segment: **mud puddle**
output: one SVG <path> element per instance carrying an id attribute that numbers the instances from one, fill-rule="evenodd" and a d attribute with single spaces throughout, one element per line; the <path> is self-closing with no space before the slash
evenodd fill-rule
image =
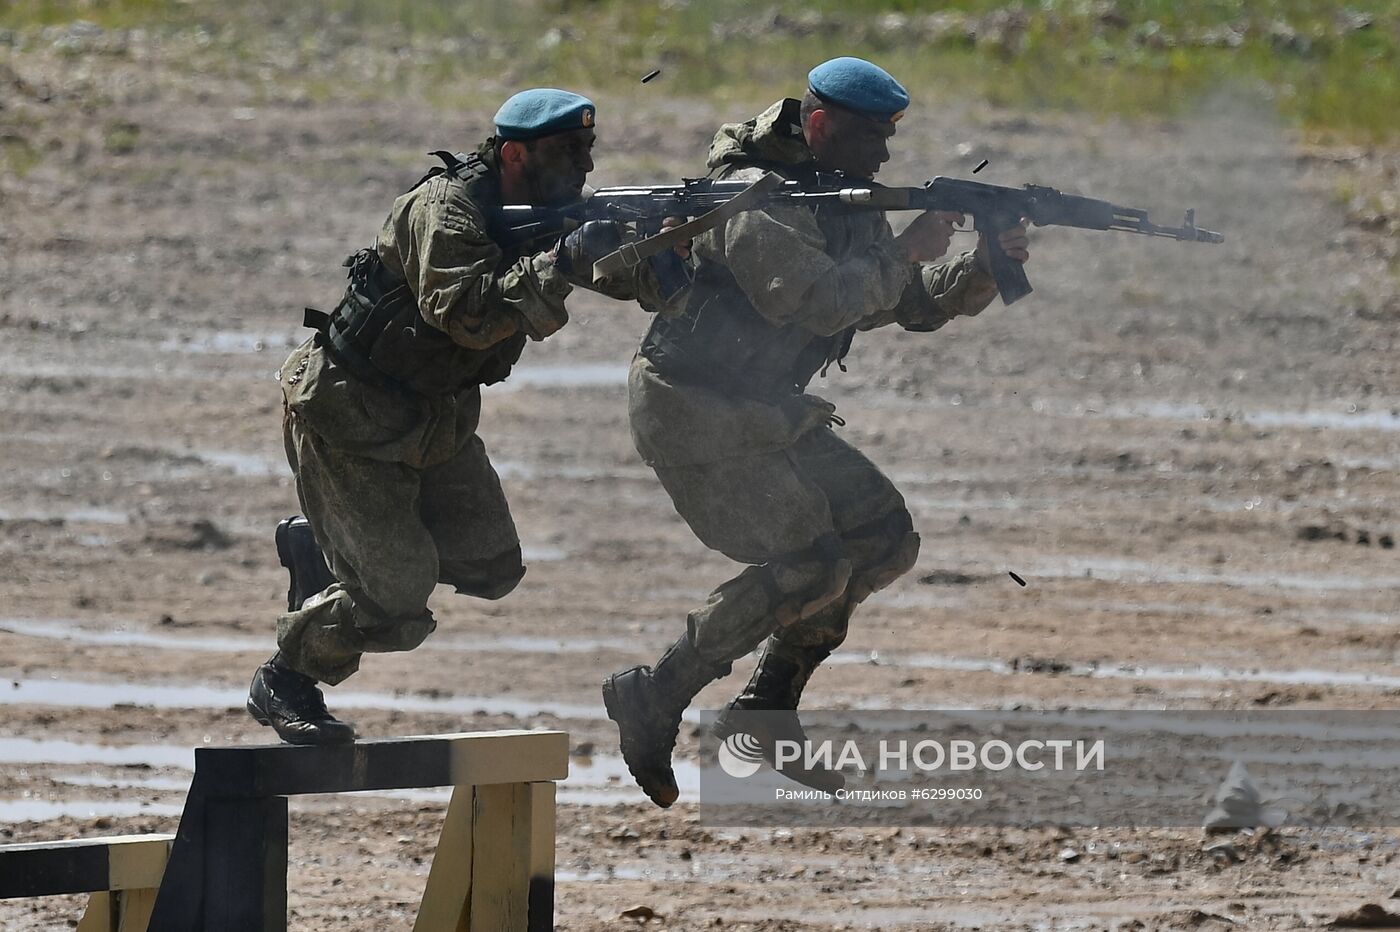
<path id="1" fill-rule="evenodd" d="M 66 524 L 92 524 L 118 526 L 131 524 L 131 515 L 126 512 L 96 507 L 64 510 L 49 510 L 39 509 L 23 511 L 0 509 L 0 522 L 23 521 L 33 521 L 42 522 L 57 521 Z"/>
<path id="2" fill-rule="evenodd" d="M 644 467 L 556 464 L 533 463 L 514 460 L 504 460 L 492 463 L 501 480 L 522 480 L 559 479 L 589 482 L 603 480 L 655 480 L 654 472 Z"/>
<path id="3" fill-rule="evenodd" d="M 225 688 L 195 685 L 171 685 L 135 682 L 90 682 L 54 679 L 12 679 L 7 687 L 0 676 L 0 705 L 44 705 L 57 707 L 102 709 L 123 706 L 169 709 L 241 709 L 247 697 L 245 688 Z M 477 714 L 514 716 L 518 718 L 530 718 L 541 715 L 580 720 L 606 720 L 601 704 L 572 703 L 546 699 L 375 694 L 329 691 L 328 700 L 337 709 L 376 709 L 472 716 Z"/>
<path id="4" fill-rule="evenodd" d="M 1247 588 L 1292 589 L 1311 591 L 1366 591 L 1400 588 L 1400 577 L 1371 577 L 1336 575 L 1315 575 L 1295 573 L 1251 573 L 1207 571 L 1139 560 L 1105 557 L 1068 557 L 1052 561 L 1036 562 L 1018 569 L 1019 574 L 1029 579 L 1036 576 L 1068 579 L 1079 578 L 1118 582 L 1157 584 L 1223 585 Z"/>
<path id="5" fill-rule="evenodd" d="M 13 823 L 50 821 L 65 818 L 91 819 L 100 817 L 123 818 L 142 816 L 178 816 L 183 810 L 183 804 L 170 804 L 145 801 L 69 800 L 22 800 L 0 800 L 0 821 Z"/>
<path id="6" fill-rule="evenodd" d="M 502 393 L 527 388 L 551 389 L 577 388 L 620 387 L 627 384 L 629 366 L 625 364 L 609 363 L 568 363 L 562 364 L 524 365 L 513 368 L 508 381 L 486 388 L 487 393 Z"/>
<path id="7" fill-rule="evenodd" d="M 1256 668 L 1235 668 L 1211 665 L 1180 666 L 1117 664 L 1055 660 L 1063 667 L 1042 675 L 1076 676 L 1098 679 L 1170 680 L 1216 682 L 1255 682 L 1285 685 L 1302 685 L 1380 689 L 1400 689 L 1400 676 L 1375 673 L 1313 669 L 1271 670 Z M 838 665 L 869 664 L 899 668 L 995 674 L 999 676 L 1036 675 L 1035 671 L 1022 669 L 1018 662 L 995 659 L 968 658 L 936 654 L 894 654 L 877 650 L 863 653 L 836 653 L 826 662 Z"/>
<path id="8" fill-rule="evenodd" d="M 159 344 L 158 350 L 165 353 L 229 355 L 258 353 L 273 351 L 285 354 L 298 345 L 301 338 L 282 332 L 255 332 L 224 330 L 186 336 L 172 337 Z"/>
<path id="9" fill-rule="evenodd" d="M 1294 410 L 1268 409 L 1251 410 L 1191 403 L 1180 403 L 1165 401 L 1147 401 L 1110 405 L 1100 410 L 1080 405 L 1046 405 L 1055 413 L 1071 412 L 1073 416 L 1097 415 L 1106 417 L 1128 419 L 1139 418 L 1212 422 L 1237 422 L 1259 427 L 1381 431 L 1386 432 L 1400 431 L 1400 414 L 1390 410 L 1360 410 L 1354 403 L 1341 410 Z"/>
<path id="10" fill-rule="evenodd" d="M 272 636 L 233 637 L 201 634 L 196 636 L 174 635 L 133 626 L 126 622 L 111 622 L 109 627 L 95 628 L 71 619 L 36 619 L 0 618 L 0 631 L 27 637 L 64 641 L 76 644 L 146 648 L 150 649 L 218 653 L 268 652 L 272 645 Z M 458 636 L 434 637 L 425 643 L 422 650 L 473 653 L 497 652 L 529 654 L 590 653 L 607 650 L 629 652 L 636 649 L 636 641 L 618 637 L 581 637 L 567 640 L 544 636 L 509 635 L 505 636 Z"/>

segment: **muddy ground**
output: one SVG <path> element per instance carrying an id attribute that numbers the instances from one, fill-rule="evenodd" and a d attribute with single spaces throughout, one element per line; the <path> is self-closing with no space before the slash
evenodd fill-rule
<path id="1" fill-rule="evenodd" d="M 924 539 L 917 570 L 862 608 L 840 659 L 815 677 L 806 700 L 813 708 L 1395 708 L 1400 411 L 1393 240 L 1337 198 L 1338 179 L 1363 169 L 1394 189 L 1394 163 L 1375 153 L 1305 150 L 1265 114 L 1222 98 L 1190 120 L 1138 126 L 951 106 L 902 121 L 887 179 L 907 184 L 940 172 L 1015 184 L 1028 179 L 1156 210 L 1167 223 L 1194 205 L 1199 224 L 1228 234 L 1222 247 L 1057 230 L 1035 232 L 1031 297 L 926 335 L 883 332 L 860 337 L 848 367 L 818 385 L 849 423 L 840 429 L 899 481 Z M 416 102 L 271 102 L 195 74 L 167 80 L 133 65 L 29 53 L 0 69 L 6 126 L 45 156 L 29 173 L 0 181 L 0 833 L 8 842 L 174 829 L 194 745 L 266 742 L 240 706 L 252 668 L 269 653 L 284 586 L 270 531 L 296 502 L 281 455 L 276 367 L 298 340 L 302 305 L 330 306 L 342 285 L 340 258 L 372 237 L 392 198 L 420 174 L 424 150 L 473 143 L 501 94 L 447 114 Z M 736 830 L 703 827 L 694 802 L 695 730 L 683 731 L 685 800 L 663 814 L 627 784 L 596 687 L 607 672 L 655 658 L 705 593 L 734 569 L 695 542 L 629 444 L 623 374 L 646 320 L 637 308 L 578 293 L 569 327 L 529 352 L 512 381 L 487 391 L 482 431 L 512 500 L 531 570 L 512 597 L 494 605 L 438 593 L 439 633 L 414 654 L 376 657 L 328 698 L 371 737 L 524 726 L 567 729 L 577 750 L 558 814 L 558 928 L 578 931 L 633 926 L 620 912 L 647 904 L 669 929 L 1279 929 L 1318 926 L 1400 887 L 1396 831 L 1286 829 L 1276 842 L 1240 836 L 1237 859 L 1205 853 L 1197 829 Z M 310 799 L 294 802 L 290 924 L 297 929 L 407 929 L 427 871 L 444 797 Z M 750 112 L 668 101 L 660 83 L 629 99 L 601 97 L 598 184 L 700 173 L 699 155 L 716 122 Z M 4 930 L 67 928 L 79 911 L 76 899 L 0 902 Z M 748 676 L 749 660 L 698 702 L 716 709 Z M 73 68 L 108 100 L 86 107 Z"/>

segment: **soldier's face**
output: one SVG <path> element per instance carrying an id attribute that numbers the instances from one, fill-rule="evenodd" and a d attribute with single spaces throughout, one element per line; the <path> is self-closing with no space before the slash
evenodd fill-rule
<path id="1" fill-rule="evenodd" d="M 860 116 L 835 109 L 819 110 L 813 112 L 809 126 L 808 143 L 822 168 L 865 178 L 873 178 L 889 157 L 888 141 L 896 132 L 894 123 L 878 123 Z"/>
<path id="2" fill-rule="evenodd" d="M 588 174 L 595 168 L 591 153 L 596 135 L 591 127 L 539 138 L 523 156 L 522 175 L 528 189 L 531 203 L 546 205 L 566 203 L 579 198 Z"/>

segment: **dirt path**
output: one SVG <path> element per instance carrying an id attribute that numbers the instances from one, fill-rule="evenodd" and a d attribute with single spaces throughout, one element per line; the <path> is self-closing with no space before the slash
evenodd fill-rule
<path id="1" fill-rule="evenodd" d="M 928 335 L 864 334 L 843 373 L 820 385 L 850 423 L 845 428 L 904 488 L 925 542 L 917 571 L 864 606 L 841 657 L 813 681 L 811 706 L 1178 708 L 1392 708 L 1397 694 L 1394 537 L 1400 536 L 1400 399 L 1393 326 L 1400 313 L 1385 240 L 1349 225 L 1331 196 L 1338 163 L 1306 156 L 1266 119 L 1223 103 L 1194 121 L 1168 126 L 1099 125 L 1071 118 L 964 112 L 910 114 L 885 175 L 895 182 L 967 172 L 985 157 L 989 182 L 1037 181 L 1162 212 L 1197 207 L 1199 224 L 1228 233 L 1221 248 L 1051 230 L 1035 234 L 1031 298 Z M 269 652 L 283 583 L 269 531 L 295 504 L 280 450 L 275 367 L 298 340 L 299 307 L 329 304 L 340 288 L 339 258 L 372 235 L 393 196 L 418 175 L 422 150 L 470 143 L 490 110 L 444 115 L 413 104 L 266 104 L 195 85 L 119 94 L 100 118 L 140 128 L 132 151 L 107 155 L 80 131 L 29 174 L 0 185 L 0 451 L 0 836 L 17 841 L 173 827 L 195 744 L 267 740 L 239 708 L 252 667 Z M 1289 831 L 1276 846 L 1241 841 L 1242 863 L 1220 864 L 1189 831 L 705 830 L 690 802 L 660 815 L 626 784 L 595 687 L 607 671 L 653 658 L 729 565 L 694 542 L 628 441 L 623 373 L 645 322 L 637 308 L 579 294 L 570 327 L 529 353 L 510 384 L 488 390 L 482 431 L 512 498 L 531 572 L 501 605 L 438 595 L 439 634 L 414 655 L 378 657 L 330 698 L 372 735 L 540 725 L 569 729 L 580 755 L 560 799 L 559 928 L 612 929 L 624 907 L 650 904 L 672 929 L 903 929 L 1302 928 L 1396 889 L 1396 833 Z M 294 805 L 294 929 L 407 929 L 444 798 L 317 800 Z M 664 160 L 667 176 L 698 173 L 697 147 L 725 112 L 665 108 L 655 93 L 643 101 L 600 101 L 609 120 L 596 182 L 636 180 L 633 165 Z M 62 928 L 73 902 L 0 902 L 5 930 Z M 82 107 L 59 96 L 19 100 L 44 135 Z M 31 86 L 63 83 L 34 58 L 13 66 Z M 744 664 L 699 703 L 715 709 L 749 672 Z M 695 734 L 682 739 L 693 779 Z"/>

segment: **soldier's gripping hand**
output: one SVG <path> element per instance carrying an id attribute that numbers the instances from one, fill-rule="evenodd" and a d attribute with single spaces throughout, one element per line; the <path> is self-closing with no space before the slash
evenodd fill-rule
<path id="1" fill-rule="evenodd" d="M 964 215 L 958 212 L 928 211 L 919 215 L 895 240 L 910 262 L 930 262 L 946 254 L 950 246 L 955 225 L 964 221 Z"/>
<path id="2" fill-rule="evenodd" d="M 592 285 L 592 270 L 594 263 L 621 247 L 623 240 L 623 227 L 619 222 L 595 220 L 586 222 L 562 238 L 556 248 L 555 263 L 560 272 L 577 284 Z"/>
<path id="3" fill-rule="evenodd" d="M 1022 219 L 1021 223 L 1002 232 L 998 237 L 998 241 L 1008 257 L 1018 262 L 1025 263 L 1029 257 L 1029 240 L 1026 220 Z M 976 253 L 979 265 L 985 270 L 990 271 L 990 266 L 985 233 L 980 233 Z"/>

